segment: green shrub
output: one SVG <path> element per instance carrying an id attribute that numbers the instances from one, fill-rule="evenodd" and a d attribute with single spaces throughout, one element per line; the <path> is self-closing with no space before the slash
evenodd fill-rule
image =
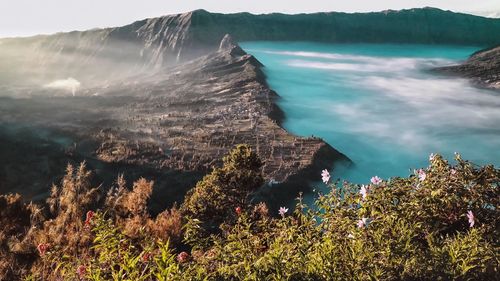
<path id="1" fill-rule="evenodd" d="M 150 218 L 142 207 L 153 183 L 139 180 L 132 191 L 122 191 L 110 201 L 117 203 L 115 211 L 108 204 L 83 225 L 81 216 L 64 216 L 64 221 L 82 228 L 77 228 L 86 242 L 69 251 L 66 245 L 53 245 L 33 263 L 30 274 L 24 274 L 27 280 L 362 280 L 500 280 L 499 205 L 500 171 L 491 166 L 478 167 L 456 156 L 457 164 L 452 166 L 439 155 L 432 156 L 429 167 L 417 171 L 409 177 L 384 180 L 374 179 L 372 183 L 363 186 L 346 183 L 332 183 L 329 192 L 322 194 L 310 209 L 299 200 L 293 213 L 282 208 L 280 217 L 268 217 L 266 205 L 251 206 L 248 202 L 248 195 L 263 182 L 258 159 L 247 146 L 240 146 L 224 159 L 224 166 L 205 178 L 186 199 L 181 210 L 188 216 L 181 220 L 178 213 L 172 211 L 163 213 L 161 220 Z M 184 221 L 182 230 L 183 242 L 173 243 L 161 232 L 171 228 L 178 230 L 180 221 Z M 124 221 L 132 218 L 139 218 L 139 225 L 132 234 Z M 209 221 L 218 231 L 211 233 L 203 232 Z M 23 205 L 12 196 L 13 207 L 24 209 Z M 11 256 L 10 261 L 19 261 L 19 256 Z M 165 227 L 151 228 L 154 223 Z M 66 249 L 60 254 L 56 249 Z M 10 241 L 8 236 L 2 241 Z"/>
<path id="2" fill-rule="evenodd" d="M 366 196 L 361 195 L 361 186 L 349 184 L 340 186 L 334 185 L 329 193 L 321 196 L 311 210 L 306 208 L 300 201 L 294 215 L 276 219 L 255 219 L 247 212 L 241 215 L 234 225 L 226 225 L 222 234 L 210 237 L 214 245 L 203 253 L 194 266 L 202 266 L 212 270 L 210 274 L 216 280 L 454 280 L 498 280 L 500 251 L 498 236 L 498 209 L 500 173 L 491 166 L 477 167 L 457 156 L 458 165 L 452 167 L 441 156 L 432 156 L 430 166 L 407 178 L 396 178 L 364 186 L 367 191 Z M 473 225 L 467 215 L 470 210 L 474 216 Z"/>
<path id="3" fill-rule="evenodd" d="M 205 223 L 205 228 L 217 228 L 221 223 L 229 218 L 234 217 L 236 207 L 245 208 L 249 205 L 249 195 L 260 187 L 264 182 L 261 170 L 262 164 L 258 156 L 246 145 L 238 145 L 230 154 L 223 159 L 223 166 L 220 168 L 215 168 L 212 173 L 204 177 L 187 195 L 184 203 L 181 207 L 182 214 L 191 218 L 197 219 Z"/>

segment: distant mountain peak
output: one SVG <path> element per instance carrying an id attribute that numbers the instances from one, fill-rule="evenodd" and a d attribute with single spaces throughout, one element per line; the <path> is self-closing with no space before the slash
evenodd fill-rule
<path id="1" fill-rule="evenodd" d="M 188 13 L 195 14 L 209 14 L 210 12 L 204 9 L 198 9 L 194 10 Z"/>

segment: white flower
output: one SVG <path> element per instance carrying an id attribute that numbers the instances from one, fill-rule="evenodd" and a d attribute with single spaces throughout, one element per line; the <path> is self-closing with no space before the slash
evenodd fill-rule
<path id="1" fill-rule="evenodd" d="M 429 157 L 429 161 L 433 161 L 436 155 L 433 153 L 431 153 Z"/>
<path id="2" fill-rule="evenodd" d="M 361 196 L 362 194 L 362 199 L 365 200 L 367 195 L 368 191 L 367 187 L 364 185 L 362 185 L 360 191 Z"/>
<path id="3" fill-rule="evenodd" d="M 426 174 L 424 170 L 420 169 L 418 171 L 418 177 L 420 181 L 424 181 L 426 178 Z"/>
<path id="4" fill-rule="evenodd" d="M 283 218 L 284 216 L 288 211 L 289 209 L 284 207 L 280 207 L 278 212 Z"/>
<path id="5" fill-rule="evenodd" d="M 367 218 L 363 218 L 361 219 L 357 222 L 357 223 L 358 228 L 369 227 L 367 226 L 371 223 L 371 219 Z"/>
<path id="6" fill-rule="evenodd" d="M 322 178 L 322 181 L 326 184 L 328 183 L 330 179 L 330 175 L 328 171 L 329 170 L 324 169 L 324 171 L 323 169 L 321 174 Z"/>

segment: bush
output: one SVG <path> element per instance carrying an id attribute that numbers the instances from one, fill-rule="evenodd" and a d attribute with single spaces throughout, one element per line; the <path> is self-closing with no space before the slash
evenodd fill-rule
<path id="1" fill-rule="evenodd" d="M 42 220 L 40 217 L 41 210 L 36 206 L 32 204 L 25 204 L 19 194 L 14 195 L 0 195 L 0 280 L 14 280 L 19 279 L 21 274 L 26 274 L 37 257 L 34 253 L 35 247 L 33 246 L 32 235 L 34 227 L 39 226 Z"/>
<path id="2" fill-rule="evenodd" d="M 14 253 L 8 241 L 30 241 L 29 237 L 46 237 L 37 235 L 30 235 L 25 226 L 39 223 L 40 219 L 34 220 L 37 208 L 22 203 L 18 196 L 0 196 L 0 222 L 8 222 L 7 216 L 15 216 L 13 212 L 19 211 L 19 219 L 0 233 L 1 251 L 11 265 L 10 277 L 21 276 L 33 280 L 347 280 L 499 280 L 500 245 L 499 240 L 499 197 L 500 171 L 491 166 L 478 167 L 456 156 L 457 164 L 452 166 L 439 155 L 432 155 L 429 167 L 417 171 L 408 177 L 383 180 L 374 177 L 371 183 L 362 185 L 332 183 L 330 191 L 320 196 L 312 208 L 304 205 L 300 199 L 294 212 L 281 208 L 279 217 L 270 217 L 264 203 L 252 207 L 248 202 L 248 196 L 262 181 L 259 159 L 245 146 L 240 146 L 224 159 L 224 167 L 217 169 L 196 186 L 181 208 L 187 218 L 177 209 L 166 211 L 155 218 L 150 217 L 145 208 L 153 183 L 142 179 L 136 182 L 130 191 L 121 177 L 116 186 L 108 195 L 103 206 L 90 219 L 70 206 L 88 206 L 85 199 L 94 190 L 85 184 L 88 173 L 83 169 L 69 173 L 63 182 L 63 187 L 52 194 L 70 195 L 67 189 L 84 191 L 81 195 L 71 195 L 69 201 L 53 196 L 48 203 L 57 202 L 50 213 L 53 218 L 46 220 L 42 233 L 51 233 L 55 230 L 74 235 L 78 229 L 82 238 L 73 249 L 75 239 L 58 240 L 63 245 L 50 245 L 49 250 L 34 254 L 35 246 L 27 247 L 27 257 Z M 203 231 L 206 224 L 203 219 L 215 224 L 218 231 L 211 234 Z M 56 221 L 63 221 L 71 227 L 64 230 L 57 225 L 46 229 Z"/>
<path id="3" fill-rule="evenodd" d="M 211 174 L 207 175 L 187 194 L 185 201 L 181 207 L 181 211 L 185 216 L 202 221 L 208 229 L 217 229 L 220 224 L 225 221 L 234 216 L 236 208 L 249 208 L 249 195 L 263 185 L 264 181 L 261 171 L 262 163 L 256 154 L 246 145 L 238 145 L 230 154 L 223 159 L 223 167 L 214 169 Z"/>

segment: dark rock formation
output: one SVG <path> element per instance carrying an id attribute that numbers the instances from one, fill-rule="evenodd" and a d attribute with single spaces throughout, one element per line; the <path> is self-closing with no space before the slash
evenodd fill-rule
<path id="1" fill-rule="evenodd" d="M 471 79 L 474 84 L 485 87 L 495 89 L 500 89 L 500 46 L 495 47 L 479 51 L 474 54 L 466 61 L 460 65 L 438 68 L 436 70 L 442 73 L 457 75 Z"/>

